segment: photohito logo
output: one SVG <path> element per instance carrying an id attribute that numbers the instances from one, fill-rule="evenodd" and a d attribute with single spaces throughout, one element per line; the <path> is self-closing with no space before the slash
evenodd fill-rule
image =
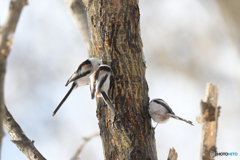
<path id="1" fill-rule="evenodd" d="M 210 154 L 211 157 L 220 156 L 238 156 L 238 153 L 236 152 L 217 152 L 211 151 Z"/>

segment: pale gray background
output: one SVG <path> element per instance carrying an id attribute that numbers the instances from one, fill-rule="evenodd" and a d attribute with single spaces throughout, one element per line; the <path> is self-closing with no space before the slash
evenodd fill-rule
<path id="1" fill-rule="evenodd" d="M 207 82 L 211 82 L 219 86 L 219 97 L 218 104 L 222 106 L 218 129 L 217 146 L 219 152 L 240 152 L 240 129 L 239 125 L 240 103 L 240 55 L 235 44 L 229 37 L 222 16 L 213 0 L 206 1 L 194 0 L 140 0 L 141 32 L 144 52 L 147 64 L 146 77 L 148 82 L 150 98 L 162 98 L 167 101 L 176 114 L 194 122 L 194 127 L 182 122 L 170 119 L 168 123 L 159 125 L 156 130 L 156 138 L 157 150 L 159 159 L 167 159 L 168 152 L 171 147 L 175 148 L 179 155 L 179 160 L 188 160 L 199 159 L 201 139 L 201 132 L 202 126 L 195 121 L 196 117 L 200 115 L 199 101 L 205 98 L 205 87 Z M 87 51 L 77 27 L 64 1 L 56 0 L 44 0 L 38 1 L 30 0 L 28 6 L 24 7 L 17 27 L 11 52 L 8 58 L 7 71 L 5 81 L 5 97 L 7 106 L 28 137 L 35 141 L 35 145 L 48 160 L 67 160 L 71 158 L 82 141 L 82 138 L 99 132 L 98 123 L 96 116 L 96 102 L 90 99 L 89 86 L 81 87 L 73 92 L 56 116 L 52 118 L 52 113 L 69 88 L 64 86 L 72 71 L 84 60 L 88 57 Z M 85 147 L 80 156 L 82 160 L 103 160 L 102 146 L 100 136 L 91 140 Z M 24 154 L 10 141 L 11 137 L 5 132 L 2 149 L 2 160 L 27 160 Z M 0 0 L 0 25 L 4 23 L 8 10 L 9 0 Z M 216 160 L 232 160 L 239 159 L 239 155 L 235 157 L 217 157 Z"/>

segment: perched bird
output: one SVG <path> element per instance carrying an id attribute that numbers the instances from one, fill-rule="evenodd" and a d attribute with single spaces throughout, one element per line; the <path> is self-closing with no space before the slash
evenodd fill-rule
<path id="1" fill-rule="evenodd" d="M 70 89 L 62 100 L 53 113 L 53 117 L 55 115 L 65 101 L 73 90 L 74 89 L 81 86 L 88 85 L 90 82 L 89 76 L 102 64 L 102 61 L 100 59 L 96 58 L 89 58 L 80 64 L 77 69 L 73 72 L 71 76 L 68 80 L 65 86 L 66 86 L 70 83 L 73 82 L 71 87 Z"/>
<path id="2" fill-rule="evenodd" d="M 113 107 L 113 105 L 110 100 L 107 93 L 108 93 L 108 91 L 110 84 L 111 68 L 107 65 L 103 65 L 105 64 L 101 65 L 100 65 L 98 69 L 91 74 L 90 79 L 90 84 L 91 98 L 93 99 L 96 97 L 102 97 L 105 102 L 111 111 L 111 114 L 112 116 L 119 112 Z"/>
<path id="3" fill-rule="evenodd" d="M 156 128 L 158 124 L 159 123 L 163 123 L 167 121 L 170 117 L 175 118 L 175 119 L 183 121 L 190 124 L 190 125 L 194 125 L 193 124 L 191 121 L 187 120 L 184 119 L 175 115 L 175 114 L 169 106 L 164 100 L 160 99 L 152 99 L 154 100 L 150 101 L 149 108 L 149 113 L 152 119 L 156 122 L 157 122 L 157 125 L 154 127 Z"/>

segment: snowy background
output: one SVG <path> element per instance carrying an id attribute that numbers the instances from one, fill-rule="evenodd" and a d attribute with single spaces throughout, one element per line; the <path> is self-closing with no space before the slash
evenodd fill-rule
<path id="1" fill-rule="evenodd" d="M 168 123 L 159 125 L 156 130 L 156 140 L 158 159 L 166 159 L 170 148 L 174 147 L 177 151 L 179 160 L 186 160 L 199 159 L 200 151 L 202 126 L 195 121 L 200 114 L 200 100 L 205 100 L 205 90 L 207 81 L 219 86 L 219 94 L 218 105 L 222 106 L 219 122 L 217 141 L 218 152 L 240 152 L 240 115 L 240 56 L 238 48 L 229 35 L 222 15 L 215 1 L 185 0 L 140 0 L 141 32 L 143 48 L 147 64 L 146 76 L 149 87 L 149 98 L 163 98 L 172 108 L 176 114 L 194 122 L 194 127 L 182 122 L 170 119 Z M 45 158 L 52 160 L 67 160 L 71 158 L 81 143 L 83 138 L 99 132 L 98 123 L 96 116 L 96 102 L 90 99 L 89 89 L 88 85 L 75 90 L 67 100 L 56 116 L 52 118 L 52 113 L 69 88 L 64 86 L 74 69 L 84 60 L 88 58 L 88 54 L 71 14 L 64 1 L 56 0 L 45 0 L 37 1 L 29 0 L 29 5 L 24 7 L 18 23 L 11 52 L 8 58 L 7 69 L 5 80 L 5 98 L 7 107 L 29 138 L 35 141 L 35 145 Z M 80 156 L 81 160 L 103 160 L 102 146 L 100 137 L 96 137 L 87 143 Z M 5 130 L 2 149 L 2 160 L 26 160 L 25 155 L 10 141 L 11 138 Z M 1 0 L 0 5 L 0 25 L 4 23 L 8 12 L 9 0 Z M 234 160 L 239 159 L 239 155 L 235 157 L 217 157 L 216 160 Z"/>

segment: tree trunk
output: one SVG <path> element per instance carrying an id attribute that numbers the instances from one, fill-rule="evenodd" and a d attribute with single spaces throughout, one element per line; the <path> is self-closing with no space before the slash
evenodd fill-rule
<path id="1" fill-rule="evenodd" d="M 109 0 L 101 1 L 90 0 L 88 6 L 88 16 L 91 38 L 91 50 L 90 57 L 97 57 L 103 60 L 103 63 L 108 64 L 112 69 L 111 83 L 110 85 L 109 96 L 119 113 L 119 114 L 113 124 L 110 120 L 110 112 L 102 100 L 98 98 L 97 116 L 99 120 L 100 135 L 101 135 L 103 146 L 105 159 L 110 159 L 114 160 L 121 159 L 149 159 L 153 160 L 157 159 L 157 155 L 155 141 L 155 134 L 151 126 L 151 120 L 148 111 L 149 98 L 148 97 L 148 86 L 145 77 L 145 62 L 142 50 L 142 44 L 140 36 L 139 22 L 140 16 L 138 4 L 133 0 L 129 1 L 117 0 L 113 1 Z"/>

